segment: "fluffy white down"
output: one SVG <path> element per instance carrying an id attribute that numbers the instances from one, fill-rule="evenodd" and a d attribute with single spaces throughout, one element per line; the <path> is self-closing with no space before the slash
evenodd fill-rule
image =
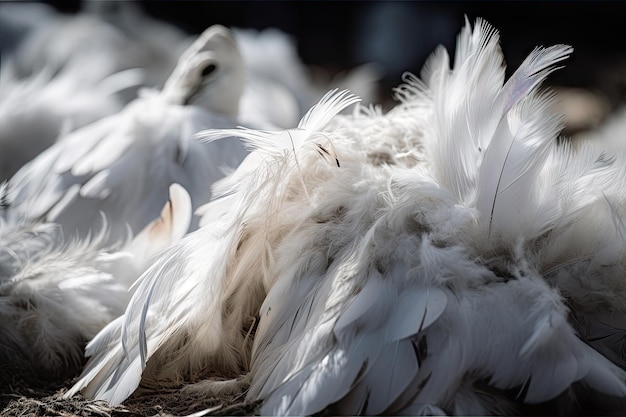
<path id="1" fill-rule="evenodd" d="M 46 379 L 62 379 L 75 374 L 82 366 L 84 345 L 96 335 L 103 327 L 123 313 L 132 294 L 129 290 L 130 286 L 150 264 L 154 256 L 186 233 L 192 216 L 190 197 L 183 188 L 175 183 L 170 189 L 170 198 L 164 207 L 160 217 L 152 222 L 130 241 L 107 244 L 107 227 L 96 235 L 82 240 L 65 238 L 59 225 L 52 223 L 37 223 L 25 220 L 9 223 L 0 220 L 0 340 L 0 365 L 13 366 Z"/>

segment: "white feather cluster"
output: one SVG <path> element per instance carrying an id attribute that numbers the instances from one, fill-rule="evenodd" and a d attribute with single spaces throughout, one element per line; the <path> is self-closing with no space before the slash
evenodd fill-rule
<path id="1" fill-rule="evenodd" d="M 359 106 L 360 99 L 346 90 L 331 90 L 305 114 L 296 128 L 283 130 L 207 129 L 196 135 L 213 146 L 236 135 L 251 151 L 233 173 L 214 183 L 212 200 L 198 209 L 202 227 L 170 246 L 138 280 L 125 314 L 107 325 L 87 346 L 89 363 L 68 397 L 78 392 L 118 405 L 134 392 L 142 380 L 191 381 L 203 372 L 229 378 L 247 374 L 247 400 L 261 402 L 259 412 L 264 415 L 357 414 L 518 414 L 536 404 L 559 407 L 561 411 L 626 403 L 624 339 L 626 332 L 624 187 L 626 152 L 590 143 L 575 147 L 557 141 L 562 119 L 553 110 L 554 95 L 538 90 L 541 83 L 573 50 L 563 45 L 535 49 L 506 82 L 497 31 L 481 19 L 472 27 L 468 21 L 459 36 L 453 66 L 445 49 L 437 49 L 418 78 L 409 74 L 395 93 L 400 102 L 389 112 Z M 103 184 L 118 171 L 105 169 L 120 159 L 128 139 L 123 135 L 107 151 L 68 165 L 76 176 L 99 170 L 90 183 L 103 176 Z M 88 198 L 108 189 L 97 185 L 80 189 Z M 191 388 L 209 393 L 217 386 L 208 382 Z M 173 90 L 184 95 L 188 82 Z M 353 115 L 339 114 L 355 104 Z"/>
<path id="2" fill-rule="evenodd" d="M 460 34 L 453 69 L 444 49 L 437 50 L 418 79 L 410 74 L 396 92 L 402 103 L 385 115 L 375 108 L 357 108 L 352 116 L 337 116 L 338 112 L 359 100 L 347 92 L 330 91 L 302 120 L 297 128 L 278 132 L 248 130 L 208 130 L 199 135 L 210 141 L 235 135 L 244 139 L 252 152 L 232 175 L 215 184 L 215 199 L 201 209 L 204 227 L 172 246 L 141 279 L 127 312 L 89 345 L 90 365 L 74 389 L 118 404 L 137 387 L 141 378 L 188 379 L 206 367 L 223 376 L 250 369 L 248 400 L 262 400 L 260 414 L 337 414 L 442 413 L 467 414 L 518 413 L 525 404 L 545 403 L 563 395 L 577 395 L 581 386 L 598 397 L 626 397 L 626 375 L 621 354 L 605 344 L 584 343 L 571 318 L 578 314 L 586 320 L 608 320 L 600 306 L 624 318 L 623 297 L 603 294 L 606 290 L 623 291 L 624 244 L 620 194 L 624 164 L 615 163 L 622 155 L 608 157 L 598 146 L 586 145 L 577 150 L 556 143 L 561 118 L 551 112 L 553 95 L 536 90 L 543 79 L 572 51 L 567 45 L 536 49 L 506 83 L 497 32 L 480 19 L 472 29 L 469 22 Z M 576 311 L 568 308 L 589 298 L 595 301 Z M 257 320 L 252 344 L 249 330 Z"/>

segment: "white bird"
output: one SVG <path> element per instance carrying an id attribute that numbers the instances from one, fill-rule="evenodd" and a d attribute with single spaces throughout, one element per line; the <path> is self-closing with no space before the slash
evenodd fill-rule
<path id="1" fill-rule="evenodd" d="M 12 223 L 0 222 L 0 322 L 0 364 L 17 366 L 45 379 L 59 379 L 75 375 L 82 365 L 84 344 L 91 339 L 108 323 L 123 313 L 130 296 L 129 287 L 151 262 L 153 256 L 186 233 L 192 214 L 189 196 L 183 188 L 175 184 L 170 189 L 170 199 L 164 207 L 160 218 L 156 219 L 130 242 L 106 245 L 106 228 L 86 240 L 67 240 L 58 225 L 51 223 L 36 223 L 27 221 Z"/>
<path id="2" fill-rule="evenodd" d="M 0 73 L 0 180 L 8 179 L 22 166 L 67 133 L 109 115 L 119 112 L 127 103 L 136 98 L 138 91 L 145 86 L 161 88 L 167 77 L 172 71 L 182 51 L 191 43 L 186 35 L 172 26 L 149 18 L 134 5 L 121 2 L 106 8 L 104 2 L 87 2 L 86 10 L 74 16 L 61 15 L 38 4 L 13 4 L 1 7 L 0 22 L 10 30 L 15 27 L 16 34 L 27 31 L 16 47 L 4 51 Z"/>
<path id="3" fill-rule="evenodd" d="M 243 66 L 234 40 L 226 28 L 216 25 L 206 30 L 181 56 L 178 64 L 162 90 L 137 99 L 118 114 L 100 120 L 66 136 L 21 169 L 9 182 L 9 206 L 4 217 L 22 217 L 59 223 L 67 236 L 86 236 L 101 227 L 101 218 L 99 213 L 103 213 L 110 228 L 108 239 L 116 241 L 126 236 L 128 227 L 135 234 L 155 217 L 166 200 L 168 187 L 177 182 L 189 191 L 194 209 L 209 200 L 211 183 L 225 175 L 224 169 L 236 167 L 246 154 L 244 147 L 236 140 L 206 145 L 194 139 L 194 133 L 207 127 L 234 127 L 243 85 Z M 196 229 L 197 220 L 193 220 L 191 229 Z"/>
<path id="4" fill-rule="evenodd" d="M 566 413 L 589 410 L 606 413 L 623 411 L 626 404 L 626 376 L 621 345 L 596 340 L 594 331 L 580 335 L 580 316 L 594 330 L 608 331 L 597 322 L 609 321 L 611 336 L 617 338 L 626 313 L 624 206 L 625 151 L 610 158 L 602 148 L 590 145 L 578 150 L 556 142 L 561 120 L 551 112 L 553 96 L 538 92 L 538 86 L 572 50 L 565 45 L 535 49 L 506 83 L 497 31 L 480 19 L 472 30 L 468 22 L 459 36 L 452 69 L 445 49 L 438 49 L 423 70 L 420 80 L 410 74 L 396 92 L 401 103 L 385 115 L 374 109 L 343 118 L 336 114 L 359 99 L 344 92 L 331 92 L 303 118 L 298 128 L 281 132 L 214 130 L 203 133 L 209 141 L 238 134 L 253 150 L 234 173 L 216 185 L 216 199 L 204 207 L 204 226 L 169 248 L 141 278 L 125 315 L 104 329 L 88 346 L 89 364 L 69 395 L 78 392 L 118 404 L 134 391 L 142 378 L 189 380 L 204 368 L 224 378 L 249 371 L 247 400 L 261 402 L 261 415 L 360 414 L 519 414 L 540 406 Z M 210 394 L 219 385 L 205 381 L 185 389 Z"/>

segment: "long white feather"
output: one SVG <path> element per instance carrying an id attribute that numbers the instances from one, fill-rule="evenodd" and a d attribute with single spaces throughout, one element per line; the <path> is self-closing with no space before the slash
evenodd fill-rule
<path id="1" fill-rule="evenodd" d="M 481 165 L 478 180 L 476 207 L 480 212 L 489 231 L 496 230 L 504 236 L 514 237 L 527 232 L 529 238 L 541 235 L 546 229 L 554 224 L 556 214 L 547 208 L 541 211 L 537 205 L 547 198 L 536 185 L 537 179 L 546 162 L 552 148 L 557 145 L 555 138 L 561 127 L 558 115 L 551 115 L 552 96 L 545 95 L 536 97 L 531 96 L 521 102 L 508 113 L 494 133 L 494 137 L 488 147 Z"/>
<path id="2" fill-rule="evenodd" d="M 535 49 L 504 86 L 496 99 L 494 109 L 497 126 L 490 139 L 480 166 L 480 171 L 477 183 L 476 208 L 485 216 L 483 220 L 491 231 L 495 217 L 497 222 L 496 204 L 499 195 L 508 189 L 508 196 L 503 196 L 503 199 L 513 195 L 522 200 L 531 193 L 536 176 L 546 160 L 548 147 L 556 145 L 554 138 L 560 129 L 559 118 L 549 115 L 550 101 L 549 96 L 537 99 L 532 98 L 533 89 L 553 70 L 554 64 L 564 59 L 571 52 L 571 48 L 566 46 L 557 46 L 545 49 Z M 505 214 L 499 224 L 506 224 L 515 227 L 520 225 L 512 225 Z M 520 217 L 524 218 L 533 215 L 531 210 L 530 214 L 521 213 Z M 539 230 L 532 230 L 538 234 L 542 233 L 541 224 Z M 527 100 L 538 100 L 524 105 Z M 514 206 L 519 202 L 509 200 Z M 505 209 L 503 213 L 511 213 Z"/>
<path id="3" fill-rule="evenodd" d="M 490 25 L 479 19 L 473 31 L 468 22 L 457 39 L 459 46 L 453 70 L 449 70 L 449 58 L 443 47 L 436 51 L 426 64 L 422 73 L 422 78 L 429 88 L 428 95 L 434 101 L 433 126 L 437 131 L 436 136 L 440 144 L 434 147 L 431 157 L 434 164 L 434 171 L 442 185 L 446 186 L 462 202 L 468 204 L 473 197 L 474 187 L 482 155 L 489 141 L 491 133 L 488 126 L 494 115 L 494 103 L 504 78 L 504 72 L 502 58 L 498 43 L 498 34 Z"/>

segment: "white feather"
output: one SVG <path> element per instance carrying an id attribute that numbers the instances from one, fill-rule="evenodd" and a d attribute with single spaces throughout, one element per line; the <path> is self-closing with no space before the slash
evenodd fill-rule
<path id="1" fill-rule="evenodd" d="M 535 100 L 532 94 L 533 90 L 553 69 L 553 65 L 566 57 L 571 51 L 571 47 L 561 46 L 545 49 L 536 49 L 506 83 L 495 99 L 494 118 L 498 123 L 492 137 L 488 140 L 477 183 L 476 207 L 484 217 L 484 222 L 488 224 L 491 231 L 495 217 L 497 222 L 496 204 L 498 196 L 508 190 L 508 196 L 513 195 L 521 201 L 525 200 L 532 191 L 532 185 L 539 169 L 544 165 L 548 147 L 555 144 L 554 137 L 560 129 L 558 117 L 545 117 L 549 112 L 550 101 L 549 96 L 537 99 L 537 102 L 525 104 L 525 100 Z M 533 232 L 541 234 L 544 224 L 534 225 Z M 511 225 L 505 217 L 500 223 L 514 226 L 518 230 L 523 229 L 516 224 Z M 510 203 L 519 207 L 518 200 Z M 505 207 L 501 212 L 510 213 Z M 529 215 L 521 213 L 521 219 Z M 513 176 L 507 175 L 507 171 L 512 172 Z M 517 145 L 521 149 L 512 149 Z"/>

